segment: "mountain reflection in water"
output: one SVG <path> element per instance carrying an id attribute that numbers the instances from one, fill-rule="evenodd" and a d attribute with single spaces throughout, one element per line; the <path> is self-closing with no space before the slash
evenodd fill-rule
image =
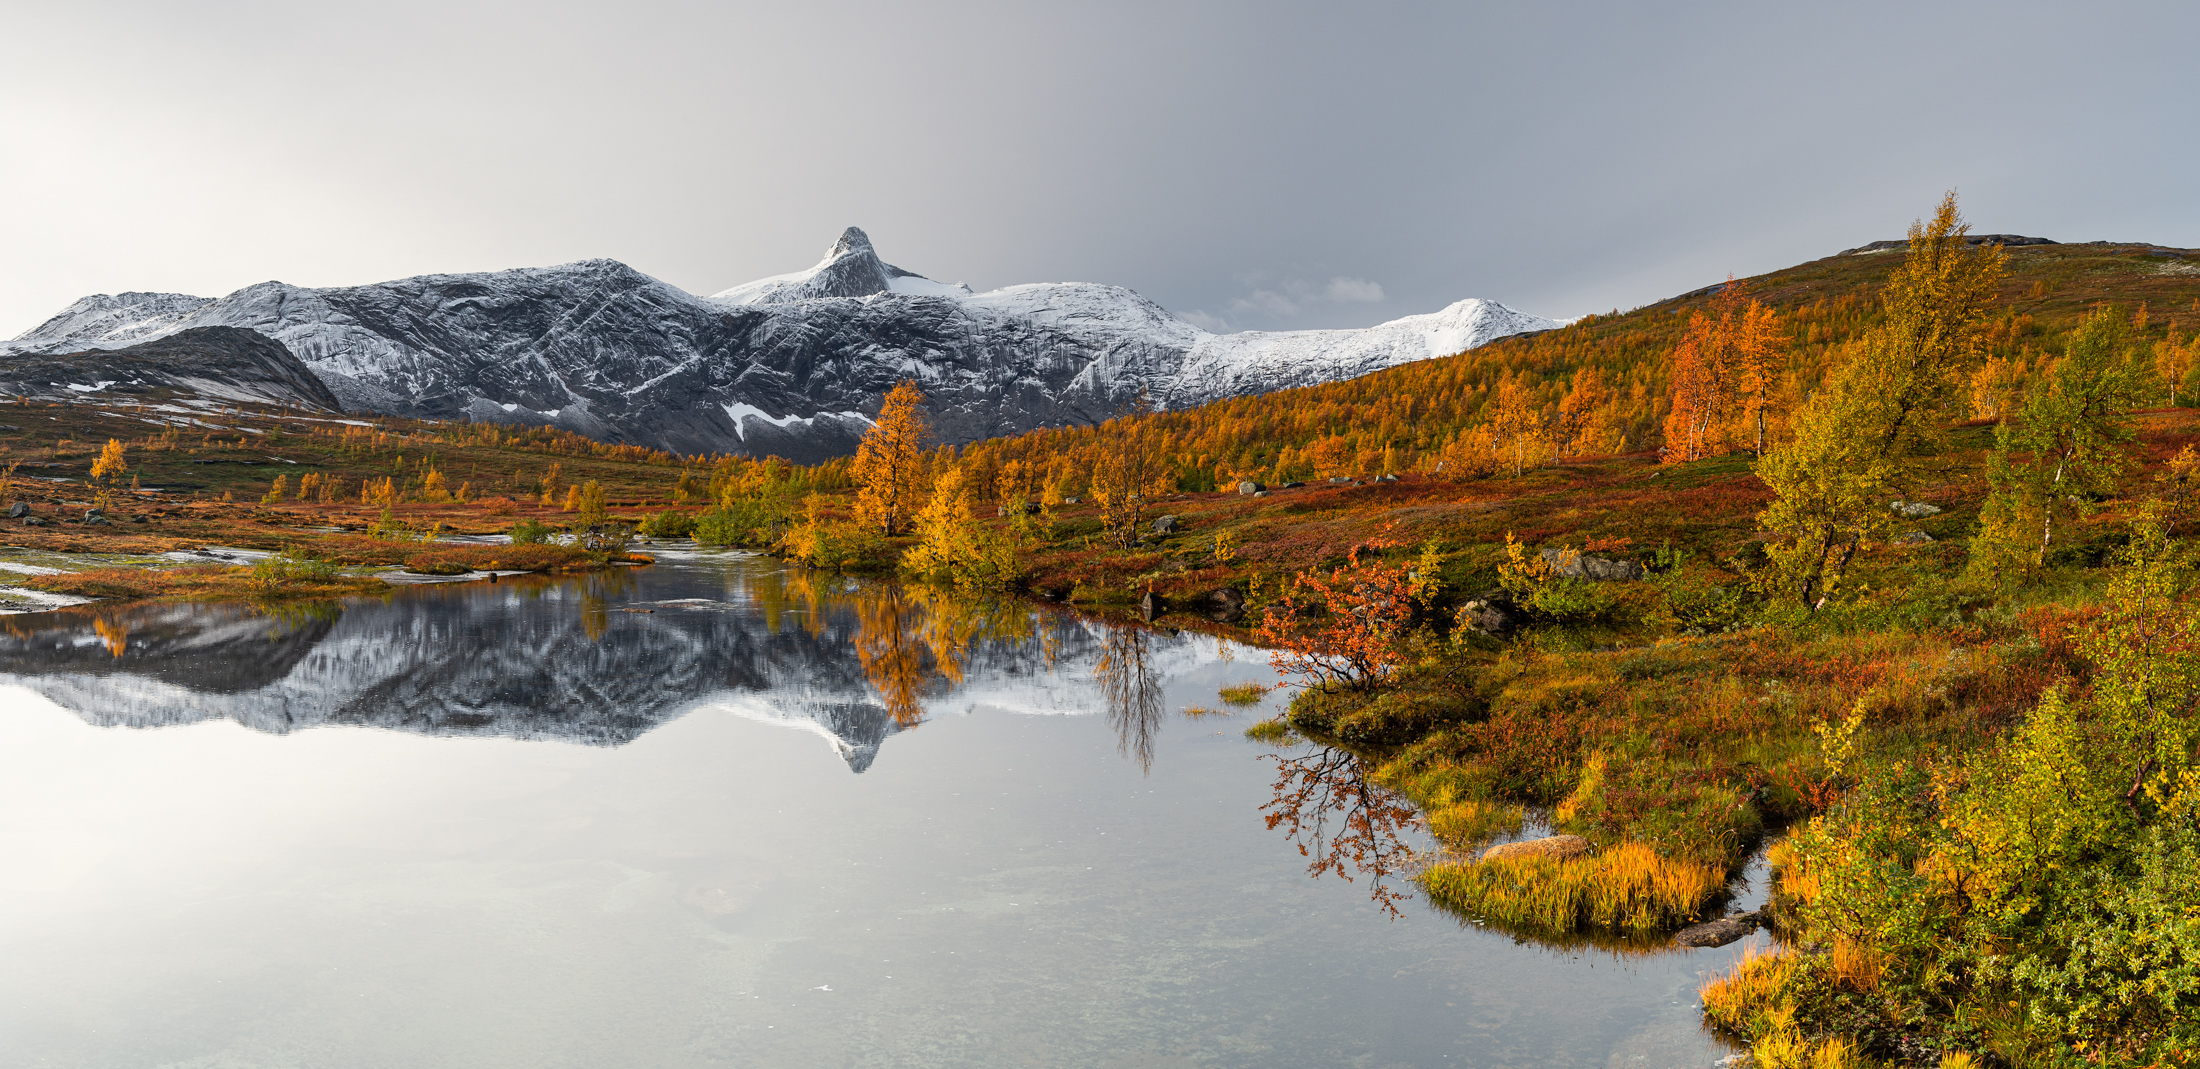
<path id="1" fill-rule="evenodd" d="M 1124 755 L 1149 768 L 1161 715 L 1161 679 L 1216 659 L 1213 639 L 1113 627 L 1011 601 L 971 602 L 925 589 L 794 570 L 760 558 L 719 558 L 573 577 L 411 587 L 340 603 L 91 605 L 0 620 L 0 684 L 22 685 L 101 726 L 155 727 L 226 718 L 259 731 L 281 733 L 323 725 L 371 726 L 430 735 L 481 735 L 617 746 L 697 708 L 710 707 L 817 731 L 860 773 L 870 766 L 884 740 L 937 712 L 986 707 L 1049 713 L 1105 712 L 1121 736 Z"/>

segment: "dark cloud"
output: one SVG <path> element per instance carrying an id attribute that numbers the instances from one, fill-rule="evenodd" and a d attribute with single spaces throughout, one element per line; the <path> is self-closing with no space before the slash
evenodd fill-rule
<path id="1" fill-rule="evenodd" d="M 2074 240 L 2121 238 L 2200 246 L 2192 115 L 2200 86 L 2188 53 L 2200 19 L 2188 5 L 1903 4 L 1087 4 L 550 4 L 18 5 L 0 78 L 0 333 L 13 335 L 86 292 L 150 288 L 215 294 L 270 277 L 313 286 L 611 256 L 699 293 L 809 265 L 847 224 L 865 226 L 890 262 L 979 288 L 1047 279 L 1119 282 L 1212 325 L 1251 328 L 1363 325 L 1478 295 L 1554 317 L 1639 304 L 1734 273 L 1756 273 L 1896 234 L 1952 187 L 1981 228 Z"/>

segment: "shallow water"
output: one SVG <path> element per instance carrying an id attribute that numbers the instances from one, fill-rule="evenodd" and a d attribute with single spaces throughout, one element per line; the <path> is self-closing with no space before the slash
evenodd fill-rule
<path id="1" fill-rule="evenodd" d="M 1299 850 L 1263 822 L 1277 767 L 1241 730 L 1268 710 L 1187 718 L 1227 681 L 1272 679 L 1263 657 L 1196 636 L 1112 629 L 1016 604 L 985 611 L 895 588 L 810 579 L 754 557 L 684 560 L 611 576 L 432 587 L 273 616 L 234 606 L 87 607 L 5 620 L 0 675 L 0 1064 L 67 1066 L 1709 1066 L 1727 1051 L 1700 1028 L 1694 990 L 1744 948 L 1629 957 L 1551 950 L 1472 927 L 1415 899 L 1389 920 L 1359 880 L 1309 879 Z"/>

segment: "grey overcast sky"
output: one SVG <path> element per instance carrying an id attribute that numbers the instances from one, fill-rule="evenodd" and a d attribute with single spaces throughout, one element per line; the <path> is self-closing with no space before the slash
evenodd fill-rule
<path id="1" fill-rule="evenodd" d="M 698 294 L 811 265 L 845 225 L 864 226 L 890 263 L 976 288 L 1067 279 L 1125 284 L 1211 329 L 1362 326 L 1474 296 L 1557 317 L 1644 304 L 1724 277 L 1786 266 L 1900 232 L 1952 187 L 1979 231 L 2200 246 L 2200 4 L 1893 3 L 921 3 L 111 3 L 8 0 L 0 20 L 0 338 L 28 329 L 85 293 L 151 290 L 217 295 L 270 278 L 315 287 L 610 256 Z"/>

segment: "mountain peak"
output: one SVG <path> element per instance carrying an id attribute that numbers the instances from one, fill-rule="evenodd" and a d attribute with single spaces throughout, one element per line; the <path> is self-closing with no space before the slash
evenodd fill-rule
<path id="1" fill-rule="evenodd" d="M 865 230 L 852 226 L 845 229 L 820 262 L 808 270 L 767 278 L 737 286 L 713 295 L 713 300 L 736 305 L 774 304 L 802 300 L 833 298 L 862 298 L 891 293 L 912 296 L 968 296 L 970 291 L 963 286 L 938 283 L 913 272 L 882 262 Z"/>
<path id="2" fill-rule="evenodd" d="M 829 261 L 855 252 L 876 255 L 871 242 L 864 230 L 852 225 L 844 230 L 825 258 Z"/>

